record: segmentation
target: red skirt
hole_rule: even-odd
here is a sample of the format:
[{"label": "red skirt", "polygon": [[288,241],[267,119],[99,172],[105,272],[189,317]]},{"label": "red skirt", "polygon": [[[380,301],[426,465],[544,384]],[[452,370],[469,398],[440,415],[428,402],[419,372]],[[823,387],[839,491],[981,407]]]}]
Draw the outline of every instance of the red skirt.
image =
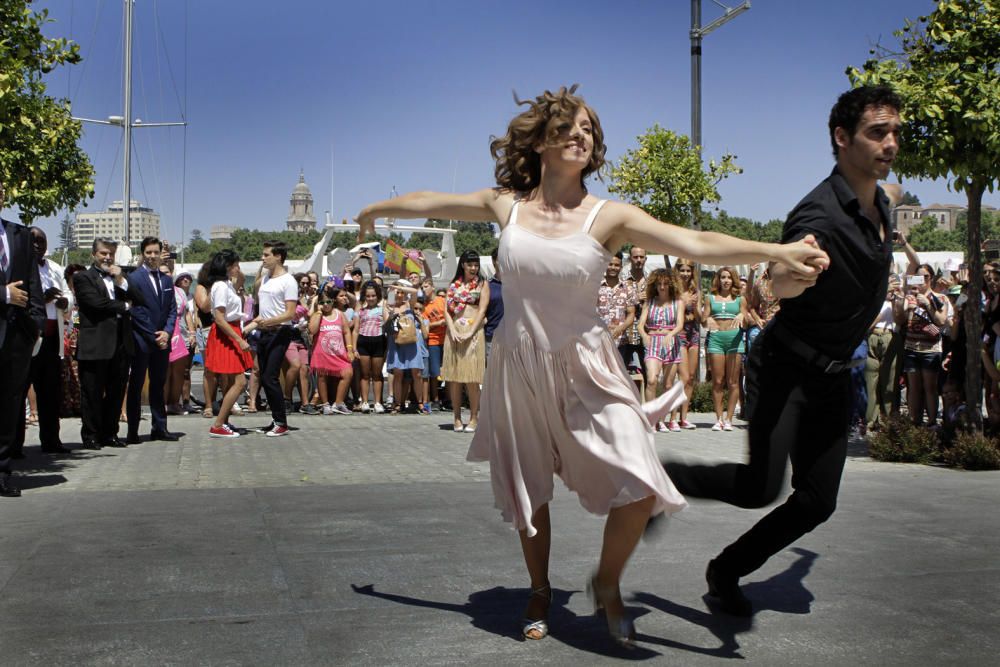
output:
[{"label": "red skirt", "polygon": [[[242,373],[252,367],[253,363],[249,350],[241,350],[231,337],[218,331],[217,325],[213,323],[207,340],[205,352],[205,369],[218,374],[231,374]],[[236,331],[240,331],[240,320],[229,323]]]}]

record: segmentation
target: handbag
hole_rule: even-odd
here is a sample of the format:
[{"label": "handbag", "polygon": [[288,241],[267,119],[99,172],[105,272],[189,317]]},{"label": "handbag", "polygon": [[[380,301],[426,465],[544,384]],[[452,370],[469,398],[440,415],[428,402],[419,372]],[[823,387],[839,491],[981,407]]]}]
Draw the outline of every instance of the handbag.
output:
[{"label": "handbag", "polygon": [[417,339],[415,322],[413,316],[407,315],[408,316],[396,318],[396,330],[394,340],[397,345],[406,345],[415,343]]}]

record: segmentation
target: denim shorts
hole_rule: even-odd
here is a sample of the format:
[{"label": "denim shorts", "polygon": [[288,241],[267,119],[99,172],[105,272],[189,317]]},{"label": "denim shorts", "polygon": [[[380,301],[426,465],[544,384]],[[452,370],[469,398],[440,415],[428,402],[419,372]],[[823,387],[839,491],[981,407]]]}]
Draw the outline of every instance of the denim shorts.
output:
[{"label": "denim shorts", "polygon": [[904,372],[929,371],[940,371],[942,358],[941,353],[937,352],[921,352],[910,350],[904,350],[903,368]]}]

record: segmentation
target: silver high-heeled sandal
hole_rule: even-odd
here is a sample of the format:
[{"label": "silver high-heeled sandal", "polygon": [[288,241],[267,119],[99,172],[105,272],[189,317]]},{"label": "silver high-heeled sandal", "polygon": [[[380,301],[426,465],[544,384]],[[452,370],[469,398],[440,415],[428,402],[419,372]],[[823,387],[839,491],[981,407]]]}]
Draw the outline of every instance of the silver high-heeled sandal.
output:
[{"label": "silver high-heeled sandal", "polygon": [[587,593],[594,605],[595,614],[604,608],[609,633],[614,641],[625,648],[634,648],[636,636],[635,628],[632,619],[625,615],[615,617],[608,613],[607,607],[604,601],[618,591],[611,588],[602,589],[597,586],[596,575],[587,580]]},{"label": "silver high-heeled sandal", "polygon": [[[547,618],[533,620],[526,617],[522,619],[523,626],[522,633],[525,639],[532,640],[539,640],[543,639],[548,635],[549,629],[547,623]],[[539,597],[546,600],[551,605],[552,595],[550,584],[531,590],[530,597]]]}]

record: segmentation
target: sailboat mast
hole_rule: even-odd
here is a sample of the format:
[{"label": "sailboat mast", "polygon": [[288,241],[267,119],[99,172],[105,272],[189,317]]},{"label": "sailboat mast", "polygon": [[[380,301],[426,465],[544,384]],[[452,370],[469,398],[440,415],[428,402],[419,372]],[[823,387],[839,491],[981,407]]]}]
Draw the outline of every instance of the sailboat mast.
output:
[{"label": "sailboat mast", "polygon": [[127,246],[131,244],[130,209],[131,169],[131,161],[132,101],[132,72],[133,18],[134,0],[124,0],[125,6],[125,34],[124,57],[124,121],[123,125],[124,133],[123,194],[123,208],[124,240]]}]

